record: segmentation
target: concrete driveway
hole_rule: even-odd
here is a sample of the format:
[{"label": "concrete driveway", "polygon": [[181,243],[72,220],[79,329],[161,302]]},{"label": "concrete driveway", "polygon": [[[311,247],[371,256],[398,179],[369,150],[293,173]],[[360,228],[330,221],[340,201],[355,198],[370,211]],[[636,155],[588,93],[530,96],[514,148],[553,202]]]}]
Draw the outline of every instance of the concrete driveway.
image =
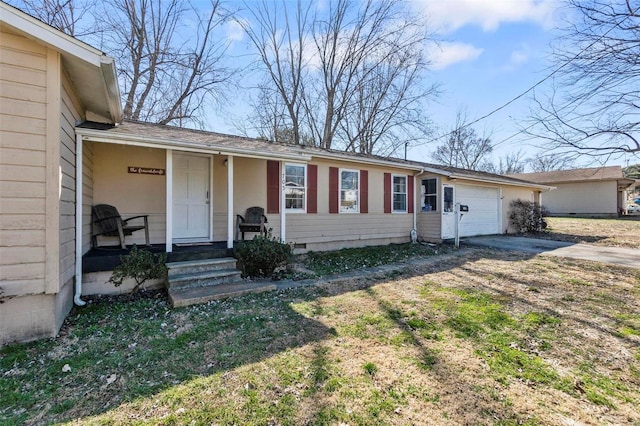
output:
[{"label": "concrete driveway", "polygon": [[499,236],[490,236],[470,237],[461,239],[461,243],[468,246],[486,247],[498,249],[519,251],[543,255],[563,257],[596,261],[621,265],[629,267],[640,268],[640,249],[600,246],[585,244],[579,244],[531,238],[508,236],[501,235]]}]

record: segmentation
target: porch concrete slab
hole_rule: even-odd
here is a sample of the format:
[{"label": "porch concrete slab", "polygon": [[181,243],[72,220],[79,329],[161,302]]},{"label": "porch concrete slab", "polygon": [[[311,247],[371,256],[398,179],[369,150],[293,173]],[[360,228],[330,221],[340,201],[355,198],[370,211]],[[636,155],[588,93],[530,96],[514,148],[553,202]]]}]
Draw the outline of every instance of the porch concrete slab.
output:
[{"label": "porch concrete slab", "polygon": [[469,237],[461,240],[462,244],[469,246],[484,247],[505,250],[511,250],[543,255],[588,260],[621,265],[640,269],[640,249],[600,246],[585,244],[581,244],[532,238],[499,235],[501,236],[491,236]]},{"label": "porch concrete slab", "polygon": [[250,282],[238,281],[240,282],[211,286],[176,289],[169,289],[169,299],[173,307],[182,307],[209,302],[209,301],[237,297],[252,293],[258,293],[276,290],[276,286],[269,282]]}]

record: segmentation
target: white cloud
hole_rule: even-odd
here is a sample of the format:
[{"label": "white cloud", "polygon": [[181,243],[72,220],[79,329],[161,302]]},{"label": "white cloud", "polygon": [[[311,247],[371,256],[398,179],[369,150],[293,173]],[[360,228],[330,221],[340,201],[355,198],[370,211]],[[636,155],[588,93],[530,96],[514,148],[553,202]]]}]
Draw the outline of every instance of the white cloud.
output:
[{"label": "white cloud", "polygon": [[527,51],[526,47],[522,49],[514,51],[511,54],[509,60],[501,69],[502,71],[509,72],[514,71],[518,69],[523,65],[529,62],[530,57]]},{"label": "white cloud", "polygon": [[560,3],[556,0],[413,0],[416,6],[426,13],[436,32],[450,33],[466,25],[473,25],[481,27],[485,31],[495,31],[502,23],[515,22],[535,22],[546,28],[550,28],[553,24],[553,15]]},{"label": "white cloud", "polygon": [[475,47],[469,44],[457,42],[440,42],[429,50],[429,56],[432,62],[432,69],[437,70],[441,70],[455,63],[473,60],[477,58],[483,53],[484,49]]},{"label": "white cloud", "polygon": [[245,33],[241,25],[235,20],[232,20],[226,24],[226,33],[227,41],[231,42],[238,41],[243,41]]}]

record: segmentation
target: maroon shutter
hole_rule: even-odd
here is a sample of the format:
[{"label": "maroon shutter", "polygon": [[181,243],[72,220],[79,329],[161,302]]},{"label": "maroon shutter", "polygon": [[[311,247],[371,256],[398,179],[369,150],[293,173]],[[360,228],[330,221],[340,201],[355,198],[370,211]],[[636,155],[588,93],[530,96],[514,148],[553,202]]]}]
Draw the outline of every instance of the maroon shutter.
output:
[{"label": "maroon shutter", "polygon": [[391,173],[384,173],[384,213],[391,213],[392,194],[391,181]]},{"label": "maroon shutter", "polygon": [[368,213],[368,170],[361,170],[360,173],[360,213]]},{"label": "maroon shutter", "polygon": [[408,186],[407,184],[408,198],[408,204],[407,209],[408,213],[413,213],[414,211],[414,203],[415,205],[414,198],[415,197],[414,190],[414,177],[412,176],[407,176],[407,180]]},{"label": "maroon shutter", "polygon": [[329,213],[338,213],[339,187],[338,189],[339,181],[339,172],[338,168],[330,167],[329,170]]},{"label": "maroon shutter", "polygon": [[308,185],[307,194],[307,213],[318,213],[317,202],[317,180],[318,166],[309,164],[307,167],[307,187]]},{"label": "maroon shutter", "polygon": [[278,214],[280,207],[280,178],[279,161],[271,161],[267,160],[267,214]]}]

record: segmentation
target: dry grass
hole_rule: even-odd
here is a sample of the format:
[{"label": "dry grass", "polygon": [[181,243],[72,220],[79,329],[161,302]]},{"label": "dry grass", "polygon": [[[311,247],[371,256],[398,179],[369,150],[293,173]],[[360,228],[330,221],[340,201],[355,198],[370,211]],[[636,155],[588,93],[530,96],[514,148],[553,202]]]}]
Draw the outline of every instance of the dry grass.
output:
[{"label": "dry grass", "polygon": [[[596,263],[475,249],[466,250],[432,258],[385,279],[357,279],[330,285],[293,290],[175,310],[168,309],[162,299],[97,305],[93,311],[76,311],[56,341],[6,348],[0,354],[0,422],[38,424],[68,420],[75,424],[341,424],[438,425],[461,424],[640,424],[640,271]],[[60,370],[67,363],[71,372]]]},{"label": "dry grass", "polygon": [[550,217],[546,218],[548,225],[547,232],[540,235],[542,238],[579,243],[586,243],[607,246],[625,247],[634,248],[640,248],[640,217],[639,215],[613,219],[589,218],[555,217]]}]

